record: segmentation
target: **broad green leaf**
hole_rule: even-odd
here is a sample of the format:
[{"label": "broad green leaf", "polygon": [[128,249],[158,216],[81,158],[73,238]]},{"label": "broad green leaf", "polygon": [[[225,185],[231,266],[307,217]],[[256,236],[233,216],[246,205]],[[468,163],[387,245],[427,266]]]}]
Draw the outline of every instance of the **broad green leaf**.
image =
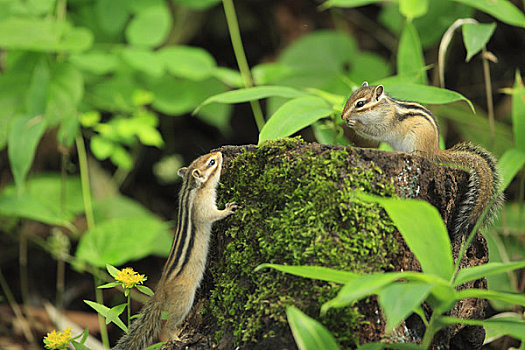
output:
[{"label": "broad green leaf", "polygon": [[321,308],[321,313],[325,313],[329,308],[337,308],[346,306],[360,299],[376,293],[386,286],[403,277],[405,273],[399,272],[393,273],[378,273],[366,275],[349,282],[341,289],[335,298],[323,304]]},{"label": "broad green leaf", "polygon": [[202,10],[210,8],[216,5],[222,1],[220,0],[177,0],[176,3],[189,8],[191,8],[197,10]]},{"label": "broad green leaf", "polygon": [[94,202],[93,211],[95,222],[101,222],[119,218],[144,218],[152,220],[159,220],[156,216],[136,201],[122,195],[115,195],[100,201]]},{"label": "broad green leaf", "polygon": [[60,123],[60,127],[57,135],[57,139],[61,145],[67,148],[72,147],[74,141],[80,130],[80,124],[78,114],[69,116],[70,117],[66,118]]},{"label": "broad green leaf", "polygon": [[324,8],[335,7],[344,7],[348,8],[357,7],[363,6],[375,3],[381,3],[385,1],[381,0],[328,0],[322,4],[323,9]]},{"label": "broad green leaf", "polygon": [[92,45],[93,39],[91,32],[82,28],[73,28],[68,22],[62,21],[55,21],[46,19],[26,18],[19,18],[11,17],[0,21],[0,47],[7,49],[26,50],[45,52],[60,52],[64,51],[79,52],[87,49]]},{"label": "broad green leaf", "polygon": [[135,87],[138,83],[130,75],[120,75],[111,77],[99,82],[91,88],[90,101],[93,106],[100,109],[115,112],[133,112],[136,108],[133,102],[133,95],[136,89]]},{"label": "broad green leaf", "polygon": [[467,54],[466,61],[469,62],[472,57],[482,50],[482,49],[487,43],[490,39],[496,27],[496,23],[487,24],[483,24],[465,23],[462,27],[463,40],[467,50]]},{"label": "broad green leaf", "polygon": [[91,350],[88,347],[81,343],[74,340],[71,340],[71,344],[72,344],[74,349],[77,350]]},{"label": "broad green leaf", "polygon": [[20,116],[13,120],[8,136],[8,154],[12,173],[19,192],[23,189],[26,175],[30,168],[33,161],[36,148],[46,128],[46,124],[42,116],[32,117]]},{"label": "broad green leaf", "polygon": [[292,266],[273,264],[261,264],[253,271],[257,272],[265,268],[272,268],[287,273],[307,278],[344,284],[356,279],[359,275],[355,273],[347,271],[342,271],[330,268],[319,266]]},{"label": "broad green leaf", "polygon": [[225,103],[230,104],[246,102],[266,98],[272,96],[276,96],[288,98],[295,98],[308,95],[308,94],[293,88],[282,86],[260,86],[256,87],[234,90],[222,93],[208,98],[203,102],[199,106],[193,113],[197,113],[199,109],[208,104],[216,102],[217,103]]},{"label": "broad green leaf", "polygon": [[116,146],[114,142],[102,136],[94,135],[90,141],[90,148],[93,154],[96,158],[100,160],[104,160],[111,156],[114,151]]},{"label": "broad green leaf", "polygon": [[311,318],[293,306],[289,306],[286,311],[289,324],[296,343],[299,350],[315,350],[319,349],[332,350],[340,349],[334,338],[326,328],[317,321]]},{"label": "broad green leaf", "polygon": [[143,218],[121,218],[98,222],[96,226],[85,233],[82,237],[79,243],[76,254],[77,258],[96,266],[103,267],[107,263],[114,265],[121,265],[129,261],[138,259],[158,252],[161,246],[166,256],[169,251],[171,237],[167,224],[157,219]]},{"label": "broad green leaf", "polygon": [[95,50],[90,51],[71,55],[69,60],[73,65],[82,70],[95,74],[99,75],[103,75],[112,72],[116,70],[119,64],[119,60],[115,54],[110,52]]},{"label": "broad green leaf", "polygon": [[114,278],[115,278],[120,274],[120,270],[117,269],[117,268],[110,264],[106,264],[106,269],[110,275]]},{"label": "broad green leaf", "polygon": [[118,167],[123,169],[129,171],[133,168],[133,160],[131,156],[127,150],[123,147],[119,145],[116,145],[111,155],[110,154],[110,158],[113,164],[114,164]]},{"label": "broad green leaf", "polygon": [[485,339],[485,343],[488,343],[505,335],[509,335],[513,336],[517,338],[522,337],[522,340],[524,340],[525,334],[525,323],[519,313],[509,312],[498,314],[488,319],[484,320],[484,326],[486,334]]},{"label": "broad green leaf", "polygon": [[319,30],[302,37],[284,50],[280,56],[278,62],[300,72],[308,74],[311,71],[317,71],[325,74],[329,71],[336,72],[342,72],[344,64],[350,62],[352,57],[358,52],[357,41],[346,33],[327,30]]},{"label": "broad green leaf", "polygon": [[216,68],[212,71],[212,75],[217,79],[224,83],[226,85],[233,88],[239,88],[243,87],[243,82],[242,77],[239,71],[224,67],[214,67]]},{"label": "broad green leaf", "polygon": [[517,261],[519,262],[506,263],[494,262],[468,268],[464,268],[459,271],[453,285],[457,286],[470,281],[475,280],[492,275],[505,272],[523,268],[525,267],[525,261]]},{"label": "broad green leaf", "polygon": [[350,143],[344,136],[344,132],[341,126],[337,126],[338,130],[334,133],[333,125],[328,123],[317,122],[312,125],[313,132],[318,143],[330,145],[350,145]]},{"label": "broad green leaf", "polygon": [[505,0],[454,0],[454,1],[462,3],[487,13],[504,22],[508,24],[516,26],[525,27],[525,14],[516,7],[509,1]]},{"label": "broad green leaf", "polygon": [[154,293],[151,289],[146,286],[142,285],[136,285],[135,287],[140,291],[145,294],[149,296],[153,296],[154,294]]},{"label": "broad green leaf", "polygon": [[475,325],[482,326],[494,329],[498,331],[502,335],[509,335],[514,337],[518,339],[525,340],[525,322],[521,320],[517,320],[493,318],[488,319],[484,320],[466,319],[462,319],[453,317],[445,316],[439,317],[439,322],[447,325],[460,324]]},{"label": "broad green leaf", "polygon": [[96,288],[103,289],[107,289],[115,287],[121,284],[118,282],[110,282],[112,283],[107,283],[99,286]]},{"label": "broad green leaf", "polygon": [[489,290],[471,288],[457,291],[456,295],[457,299],[476,298],[491,299],[503,301],[521,306],[525,306],[525,294],[500,292]]},{"label": "broad green leaf", "polygon": [[[391,84],[388,80],[384,84],[386,92],[391,96],[399,99],[416,101],[421,103],[436,104],[444,104],[462,100],[466,102],[474,112],[474,108],[470,100],[458,93],[454,91],[426,85],[407,83],[397,83]],[[383,81],[381,80],[373,84],[381,83]]]},{"label": "broad green leaf", "polygon": [[30,116],[35,117],[33,116],[43,115],[46,109],[48,89],[50,78],[50,70],[46,59],[42,58],[38,64],[34,68],[30,85],[29,90],[26,96],[26,102],[27,110]]},{"label": "broad green leaf", "polygon": [[58,63],[52,66],[51,74],[51,78],[48,90],[47,103],[45,114],[46,121],[50,126],[54,126],[68,118],[75,118],[77,113],[77,107],[82,99],[84,92],[84,78],[80,71],[72,65],[68,63]]},{"label": "broad green leaf", "polygon": [[53,206],[49,206],[35,198],[31,195],[25,192],[18,195],[15,193],[0,195],[0,214],[4,216],[16,217],[38,221],[46,224],[67,227],[71,227],[70,222],[73,218],[71,215],[65,214],[58,210]]},{"label": "broad green leaf", "polygon": [[145,73],[155,78],[161,77],[164,73],[165,67],[163,60],[154,52],[148,49],[142,49],[129,47],[122,50],[122,57],[124,61],[137,70]]},{"label": "broad green leaf", "polygon": [[412,75],[417,76],[417,82],[423,84],[427,84],[427,79],[426,74],[421,74],[425,65],[422,48],[417,30],[411,22],[407,22],[400,38],[397,57],[397,74],[402,75]]},{"label": "broad green leaf", "polygon": [[359,85],[364,81],[376,81],[384,78],[392,74],[392,68],[389,62],[379,55],[371,52],[361,52],[356,54],[351,58],[350,65],[350,70],[348,74],[349,79],[357,84],[355,85]]},{"label": "broad green leaf", "polygon": [[110,309],[104,305],[88,300],[83,301],[91,307],[106,319],[106,324],[112,322],[114,323],[125,332],[127,333],[127,328],[121,320],[120,320],[119,316],[124,310],[127,304],[121,304],[114,307]]},{"label": "broad green leaf", "polygon": [[112,36],[117,35],[123,31],[130,15],[130,12],[128,6],[129,0],[113,0],[109,1],[105,0],[96,0],[94,7],[94,12],[96,21],[100,29]]},{"label": "broad green leaf", "polygon": [[312,124],[322,118],[329,116],[333,111],[322,98],[311,96],[304,96],[288,101],[277,110],[266,123],[263,127],[259,135],[259,145],[265,141],[280,138],[287,137],[304,128]]},{"label": "broad green leaf", "polygon": [[377,197],[368,195],[361,193],[356,194],[361,198],[379,203],[384,208],[395,225],[399,230],[408,246],[420,262],[423,272],[437,276],[449,281],[453,273],[453,263],[450,240],[445,226],[437,209],[427,202],[418,200],[405,200]]},{"label": "broad green leaf", "polygon": [[498,162],[498,167],[501,171],[501,174],[503,178],[502,185],[499,191],[504,191],[508,186],[511,182],[514,177],[525,164],[525,152],[514,148],[507,150],[500,158]]},{"label": "broad green leaf", "polygon": [[516,148],[520,151],[525,152],[525,87],[522,80],[520,72],[516,70],[512,101],[512,115],[513,129]]},{"label": "broad green leaf", "polygon": [[30,71],[24,71],[20,73],[12,72],[3,72],[0,76],[0,151],[4,148],[7,142],[9,125],[13,119],[13,117],[21,113],[25,113],[26,97],[27,91],[29,87],[32,75]]},{"label": "broad green leaf", "polygon": [[424,16],[428,11],[429,4],[429,0],[399,0],[399,9],[401,13],[409,20],[419,17]]},{"label": "broad green leaf", "polygon": [[138,47],[155,47],[163,43],[167,37],[172,23],[171,15],[166,3],[162,2],[156,4],[154,3],[135,14],[135,16],[126,28],[125,36],[128,41],[131,44]]},{"label": "broad green leaf", "polygon": [[197,81],[201,81],[210,77],[211,77],[216,67],[215,59],[205,50],[199,47],[183,46],[169,46],[162,49],[158,52],[159,58],[170,73],[177,77],[185,78]]},{"label": "broad green leaf", "polygon": [[275,82],[288,76],[292,72],[292,68],[287,65],[282,64],[277,62],[273,62],[269,63],[263,63],[256,66],[252,68],[252,74],[254,81],[256,85],[262,85],[275,83]]},{"label": "broad green leaf", "polygon": [[414,309],[420,305],[426,299],[434,285],[420,282],[414,282],[404,283],[400,282],[391,284],[381,289],[378,293],[378,301],[386,317],[387,323],[385,330],[388,334],[412,313]]}]

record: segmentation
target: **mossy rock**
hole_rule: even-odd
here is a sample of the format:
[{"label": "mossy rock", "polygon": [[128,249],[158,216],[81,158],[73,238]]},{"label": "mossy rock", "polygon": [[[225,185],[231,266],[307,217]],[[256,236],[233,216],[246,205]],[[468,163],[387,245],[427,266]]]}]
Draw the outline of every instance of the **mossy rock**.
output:
[{"label": "mossy rock", "polygon": [[[246,349],[292,349],[296,347],[287,323],[285,309],[291,304],[323,323],[334,335],[342,348],[354,348],[357,344],[380,340],[389,342],[416,341],[422,334],[422,325],[415,321],[414,326],[407,328],[405,324],[389,336],[384,334],[385,321],[374,297],[359,302],[351,307],[331,310],[323,317],[319,316],[320,305],[335,296],[341,286],[331,283],[301,278],[271,270],[253,271],[257,266],[264,263],[323,266],[363,273],[381,271],[420,270],[419,264],[406,247],[402,239],[383,209],[376,204],[362,201],[353,194],[357,190],[383,196],[395,196],[426,199],[437,207],[446,223],[454,213],[456,199],[461,197],[461,184],[466,183],[467,177],[462,171],[435,165],[421,158],[398,153],[305,143],[299,138],[268,142],[261,146],[226,146],[220,149],[225,157],[224,170],[218,192],[218,207],[234,200],[240,207],[236,214],[215,224],[207,272],[194,309],[186,323],[183,340],[174,344],[174,348],[206,349],[210,348],[231,349],[239,346]],[[436,344],[449,344],[458,330],[440,336]],[[482,251],[481,258],[466,263],[476,265],[486,260],[486,245],[475,246]]]}]

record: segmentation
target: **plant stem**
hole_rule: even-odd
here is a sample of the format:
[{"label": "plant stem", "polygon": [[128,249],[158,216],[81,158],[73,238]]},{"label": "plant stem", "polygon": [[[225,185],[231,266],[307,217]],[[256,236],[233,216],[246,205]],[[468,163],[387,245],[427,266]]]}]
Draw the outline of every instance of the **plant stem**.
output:
[{"label": "plant stem", "polygon": [[[227,23],[233,48],[234,52],[244,85],[246,88],[254,86],[251,74],[243,46],[233,0],[222,0]],[[260,132],[265,123],[261,108],[258,100],[250,101],[250,103],[256,124]]]},{"label": "plant stem", "polygon": [[131,293],[128,293],[127,300],[127,314],[128,322],[127,327],[128,325],[128,331],[131,323],[131,302],[130,304],[131,296],[130,298]]},{"label": "plant stem", "polygon": [[[108,334],[105,321],[103,316],[99,314],[98,313],[98,318],[101,338],[105,349],[109,349],[110,348]],[[102,290],[96,287],[100,284],[100,280],[95,276],[94,275],[95,293],[96,303],[102,304],[104,303],[103,298]]]},{"label": "plant stem", "polygon": [[24,317],[22,312],[13,295],[6,280],[5,279],[1,270],[0,271],[0,285],[5,296],[17,319],[18,319],[25,337],[28,341],[36,347],[36,342],[27,321]]},{"label": "plant stem", "polygon": [[491,134],[491,146],[493,146],[495,141],[494,126],[494,110],[493,101],[491,80],[490,76],[490,72],[489,61],[487,57],[487,52],[485,47],[483,47],[482,52],[483,71],[485,83],[486,96],[487,100],[487,106],[489,122]]},{"label": "plant stem", "polygon": [[435,330],[434,331],[435,316],[435,312],[433,312],[427,326],[425,330],[424,336],[422,341],[422,345],[424,349],[429,349],[434,336]]},{"label": "plant stem", "polygon": [[89,178],[87,158],[86,150],[84,144],[83,136],[79,135],[76,138],[77,153],[78,153],[80,171],[82,191],[86,218],[88,230],[89,229],[93,228],[95,224],[92,206],[91,197]]}]

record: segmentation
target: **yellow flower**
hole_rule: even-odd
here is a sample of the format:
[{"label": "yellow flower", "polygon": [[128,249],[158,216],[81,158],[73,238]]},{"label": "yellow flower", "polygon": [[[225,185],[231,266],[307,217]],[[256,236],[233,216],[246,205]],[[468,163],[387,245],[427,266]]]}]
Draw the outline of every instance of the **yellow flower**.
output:
[{"label": "yellow flower", "polygon": [[147,279],[145,275],[141,275],[136,272],[131,268],[125,268],[118,272],[120,273],[114,278],[118,281],[122,283],[125,288],[131,288],[138,284],[142,284]]},{"label": "yellow flower", "polygon": [[55,330],[49,333],[44,338],[45,347],[48,349],[60,349],[58,350],[66,349],[70,342],[72,336],[71,331],[71,327],[67,327],[63,332],[58,332]]}]

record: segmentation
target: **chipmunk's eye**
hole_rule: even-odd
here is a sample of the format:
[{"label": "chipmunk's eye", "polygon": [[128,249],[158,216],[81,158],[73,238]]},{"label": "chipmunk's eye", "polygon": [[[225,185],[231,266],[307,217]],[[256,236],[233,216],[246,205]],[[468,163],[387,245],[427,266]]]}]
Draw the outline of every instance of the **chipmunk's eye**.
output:
[{"label": "chipmunk's eye", "polygon": [[364,106],[365,104],[366,103],[362,100],[360,101],[358,101],[355,106],[357,107],[355,108],[359,108]]},{"label": "chipmunk's eye", "polygon": [[215,165],[215,160],[213,159],[212,158],[209,162],[209,166],[211,166]]}]

